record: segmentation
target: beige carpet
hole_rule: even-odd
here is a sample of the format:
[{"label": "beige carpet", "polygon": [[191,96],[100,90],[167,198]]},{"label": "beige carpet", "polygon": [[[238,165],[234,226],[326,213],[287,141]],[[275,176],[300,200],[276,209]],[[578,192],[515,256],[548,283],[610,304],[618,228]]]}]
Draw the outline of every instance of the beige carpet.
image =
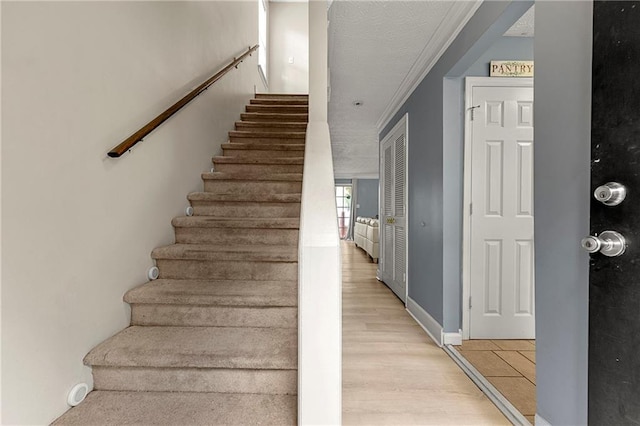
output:
[{"label": "beige carpet", "polygon": [[131,306],[131,326],[95,347],[85,358],[85,364],[92,367],[95,389],[82,404],[70,410],[56,421],[56,425],[203,424],[255,424],[292,425],[297,423],[297,250],[305,134],[308,115],[307,96],[275,95],[257,95],[246,108],[234,131],[229,132],[229,142],[222,145],[224,155],[212,158],[215,171],[202,174],[204,191],[186,195],[195,215],[175,218],[172,222],[175,229],[175,244],[154,249],[151,255],[159,269],[159,278],[129,291],[124,298]]}]

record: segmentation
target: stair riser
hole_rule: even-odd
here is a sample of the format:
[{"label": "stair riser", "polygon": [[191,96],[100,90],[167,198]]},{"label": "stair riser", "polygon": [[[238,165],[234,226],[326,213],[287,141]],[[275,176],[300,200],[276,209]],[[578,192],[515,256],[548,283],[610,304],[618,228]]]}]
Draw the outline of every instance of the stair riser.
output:
[{"label": "stair riser", "polygon": [[242,172],[255,173],[303,173],[303,165],[298,165],[294,164],[290,165],[284,164],[241,164],[219,163],[214,162],[214,167],[215,171],[221,172],[238,173]]},{"label": "stair riser", "polygon": [[212,180],[204,180],[204,191],[220,194],[234,193],[243,194],[292,194],[301,193],[302,189],[302,182],[296,181],[252,181]]},{"label": "stair riser", "polygon": [[247,105],[245,109],[248,113],[254,112],[259,113],[279,113],[286,114],[290,113],[295,114],[304,114],[308,113],[308,106],[292,106],[270,105]]},{"label": "stair riser", "polygon": [[[175,280],[168,282],[159,281],[152,281],[125,294],[124,300],[131,305],[150,305],[169,304],[176,305],[244,307],[253,306],[272,307],[283,306],[296,307],[298,298],[298,280],[288,281],[283,280],[271,281],[243,281],[239,280],[205,281],[194,283],[195,287],[189,286],[187,281]],[[154,293],[153,288],[159,285],[163,286],[168,284],[172,290],[165,288],[165,294]]]},{"label": "stair riser", "polygon": [[298,274],[298,266],[297,262],[269,262],[247,261],[212,261],[190,260],[162,259],[157,259],[156,263],[160,271],[160,278],[165,279],[215,279],[248,280],[297,280]]},{"label": "stair riser", "polygon": [[261,93],[259,94],[255,94],[255,99],[299,99],[308,100],[309,96],[305,94],[290,94],[268,93]]},{"label": "stair riser", "polygon": [[304,99],[251,99],[250,102],[251,105],[297,105],[308,106],[308,100]]},{"label": "stair riser", "polygon": [[243,202],[238,203],[230,202],[213,202],[191,201],[195,215],[225,217],[268,218],[297,218],[300,214],[300,203],[269,203],[265,202],[261,203]]},{"label": "stair riser", "polygon": [[99,390],[126,391],[187,392],[246,393],[277,394],[297,394],[297,370],[269,370],[221,369],[162,368],[102,367],[93,366],[94,389]]},{"label": "stair riser", "polygon": [[245,131],[268,132],[272,133],[279,132],[285,132],[289,131],[294,132],[306,132],[307,123],[302,123],[291,126],[284,126],[286,125],[278,126],[266,126],[270,123],[263,123],[263,126],[257,125],[251,125],[240,122],[235,125],[236,130],[241,131]]},{"label": "stair riser", "polygon": [[224,156],[230,156],[240,158],[304,158],[304,150],[269,150],[267,146],[262,149],[237,149],[223,148],[223,152]]},{"label": "stair riser", "polygon": [[232,143],[242,143],[259,144],[267,146],[274,144],[304,144],[306,139],[300,138],[271,138],[249,137],[244,137],[230,136],[228,140]]},{"label": "stair riser", "polygon": [[279,114],[275,113],[273,114],[269,113],[267,116],[259,115],[263,113],[241,113],[241,120],[245,121],[262,122],[308,122],[308,114]]},{"label": "stair riser", "polygon": [[211,326],[222,327],[260,327],[283,328],[297,328],[297,307],[239,307],[217,306],[171,305],[165,304],[161,305],[139,304],[133,304],[132,309],[131,324],[146,326],[174,326],[207,327]]},{"label": "stair riser", "polygon": [[228,228],[179,227],[175,229],[175,235],[176,243],[195,244],[242,244],[265,245],[290,245],[297,246],[299,235],[298,229],[266,229],[244,228],[240,229]]}]

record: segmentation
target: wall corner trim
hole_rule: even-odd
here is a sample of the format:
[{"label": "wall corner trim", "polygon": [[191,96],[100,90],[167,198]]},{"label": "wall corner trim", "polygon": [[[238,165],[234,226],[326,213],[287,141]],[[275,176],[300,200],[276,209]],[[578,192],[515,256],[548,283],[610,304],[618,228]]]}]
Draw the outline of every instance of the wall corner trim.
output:
[{"label": "wall corner trim", "polygon": [[538,414],[535,414],[535,425],[538,426],[553,426],[548,421]]},{"label": "wall corner trim", "polygon": [[457,346],[462,345],[462,330],[458,330],[458,332],[442,332],[442,340],[444,345],[452,345]]},{"label": "wall corner trim", "polygon": [[407,297],[407,311],[414,319],[425,331],[429,336],[439,347],[443,347],[443,330],[441,325],[415,301],[409,297]]}]

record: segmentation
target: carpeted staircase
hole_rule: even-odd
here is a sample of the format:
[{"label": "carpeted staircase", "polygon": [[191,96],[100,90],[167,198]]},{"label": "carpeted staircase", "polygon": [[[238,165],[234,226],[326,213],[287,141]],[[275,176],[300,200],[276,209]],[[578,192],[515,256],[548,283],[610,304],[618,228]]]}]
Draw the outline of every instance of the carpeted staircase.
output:
[{"label": "carpeted staircase", "polygon": [[97,346],[86,356],[85,363],[93,368],[94,389],[83,403],[64,414],[53,424],[112,425],[139,424],[271,424],[284,425],[297,423],[297,323],[298,235],[305,135],[308,112],[306,95],[259,95],[251,100],[234,131],[229,132],[229,142],[222,145],[224,156],[213,157],[214,173],[203,173],[204,191],[187,195],[195,215],[174,218],[175,244],[153,250],[152,255],[160,271],[159,278],[129,291],[123,299],[131,305],[131,326]]}]

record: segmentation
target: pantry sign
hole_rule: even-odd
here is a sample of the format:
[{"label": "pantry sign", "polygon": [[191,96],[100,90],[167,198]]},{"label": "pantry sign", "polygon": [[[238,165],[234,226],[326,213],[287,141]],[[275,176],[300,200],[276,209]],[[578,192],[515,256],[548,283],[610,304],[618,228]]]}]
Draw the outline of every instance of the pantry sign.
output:
[{"label": "pantry sign", "polygon": [[534,73],[534,61],[490,61],[490,77],[533,77]]}]

